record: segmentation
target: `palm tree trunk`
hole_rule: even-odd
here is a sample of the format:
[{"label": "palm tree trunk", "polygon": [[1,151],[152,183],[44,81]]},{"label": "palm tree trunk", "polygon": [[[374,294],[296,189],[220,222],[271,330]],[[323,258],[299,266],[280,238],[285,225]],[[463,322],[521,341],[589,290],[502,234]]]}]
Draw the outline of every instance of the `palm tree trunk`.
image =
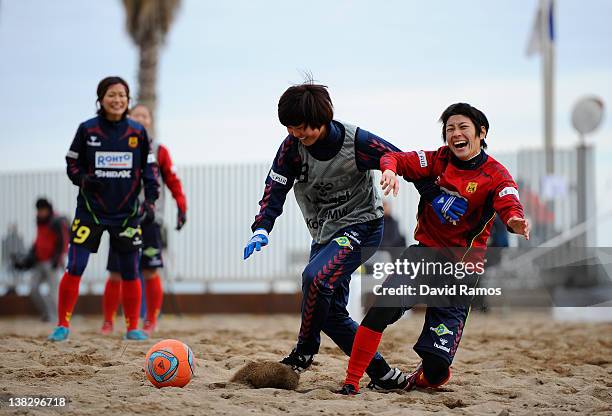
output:
[{"label": "palm tree trunk", "polygon": [[158,36],[151,36],[147,42],[143,42],[140,46],[140,57],[138,73],[138,80],[139,88],[137,100],[139,104],[143,104],[148,107],[154,116],[152,125],[150,131],[148,132],[150,137],[155,137],[155,117],[157,106],[157,96],[156,91],[160,43]]}]

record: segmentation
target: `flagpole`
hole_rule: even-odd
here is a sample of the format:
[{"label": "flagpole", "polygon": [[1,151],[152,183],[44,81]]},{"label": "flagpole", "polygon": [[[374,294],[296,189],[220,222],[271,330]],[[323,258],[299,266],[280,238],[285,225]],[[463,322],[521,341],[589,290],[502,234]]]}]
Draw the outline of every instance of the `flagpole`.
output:
[{"label": "flagpole", "polygon": [[543,83],[544,127],[545,163],[547,176],[554,174],[554,74],[554,39],[553,14],[555,10],[554,0],[540,0],[541,5],[540,22],[542,30],[540,31],[542,52],[542,69]]}]

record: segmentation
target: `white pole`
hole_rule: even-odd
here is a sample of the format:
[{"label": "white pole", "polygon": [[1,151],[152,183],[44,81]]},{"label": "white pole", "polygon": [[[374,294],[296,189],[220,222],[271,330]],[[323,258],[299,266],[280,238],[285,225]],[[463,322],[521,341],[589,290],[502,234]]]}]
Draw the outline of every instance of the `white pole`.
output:
[{"label": "white pole", "polygon": [[543,83],[544,127],[545,148],[546,162],[546,174],[551,176],[554,172],[554,65],[554,51],[553,28],[555,5],[555,0],[540,0],[540,16],[541,22],[540,31],[543,63],[542,68]]}]

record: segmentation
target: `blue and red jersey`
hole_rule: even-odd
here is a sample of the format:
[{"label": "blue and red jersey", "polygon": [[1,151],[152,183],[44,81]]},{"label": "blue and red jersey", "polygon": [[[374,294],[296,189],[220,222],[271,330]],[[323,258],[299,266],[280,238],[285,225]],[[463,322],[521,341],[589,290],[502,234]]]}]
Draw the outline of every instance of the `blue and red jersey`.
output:
[{"label": "blue and red jersey", "polygon": [[[158,168],[145,127],[134,121],[126,118],[116,122],[112,122],[103,117],[98,116],[80,124],[66,157],[68,176],[75,185],[81,187],[77,200],[77,216],[88,218],[94,223],[105,225],[124,225],[127,220],[136,216],[139,208],[138,196],[143,185],[146,200],[155,201],[159,195]],[[102,190],[95,192],[86,191],[81,186],[86,175],[91,175],[103,184]]]},{"label": "blue and red jersey", "polygon": [[[289,134],[282,143],[279,148],[265,183],[264,195],[259,203],[261,208],[251,227],[253,231],[259,228],[264,228],[268,233],[272,230],[276,218],[281,215],[287,194],[292,187],[295,181],[305,180],[304,176],[307,168],[301,159],[298,148],[299,139]],[[363,129],[358,128],[355,137],[355,158],[358,171],[365,171],[374,169],[379,170],[381,157],[387,152],[399,152],[398,148],[381,138]],[[337,155],[341,148],[344,140],[344,128],[342,124],[334,120],[328,125],[326,137],[316,141],[313,145],[306,147],[307,151],[316,159],[323,161],[330,160]]]}]

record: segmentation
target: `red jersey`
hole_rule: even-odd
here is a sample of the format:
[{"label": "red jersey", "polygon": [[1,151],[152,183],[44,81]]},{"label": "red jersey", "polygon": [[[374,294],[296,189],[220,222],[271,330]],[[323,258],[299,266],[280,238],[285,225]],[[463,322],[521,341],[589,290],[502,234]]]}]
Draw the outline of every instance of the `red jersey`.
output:
[{"label": "red jersey", "polygon": [[418,212],[415,239],[422,244],[429,247],[485,247],[488,239],[495,215],[499,214],[505,225],[512,216],[524,217],[523,208],[519,200],[518,187],[505,167],[483,151],[473,161],[465,162],[461,161],[454,156],[448,146],[444,146],[435,151],[393,152],[383,156],[380,163],[382,172],[389,169],[404,177],[408,182],[424,179],[435,179],[437,185],[449,194],[460,196],[468,201],[467,211],[456,224],[449,222],[442,224],[430,204],[421,199]]},{"label": "red jersey", "polygon": [[37,225],[37,233],[33,248],[36,261],[41,262],[53,260],[54,261],[59,260],[67,252],[68,244],[68,231],[62,222],[62,219],[57,217],[52,217],[49,222]]},{"label": "red jersey", "polygon": [[[171,192],[172,196],[176,201],[178,209],[186,213],[187,207],[186,197],[183,191],[182,184],[180,180],[176,174],[176,170],[174,166],[168,150],[164,145],[160,144],[157,147],[157,160],[161,174],[162,180]],[[159,219],[163,218],[163,202],[164,198],[161,196],[156,205],[159,209],[160,212]],[[163,186],[161,190],[163,191]]]}]

